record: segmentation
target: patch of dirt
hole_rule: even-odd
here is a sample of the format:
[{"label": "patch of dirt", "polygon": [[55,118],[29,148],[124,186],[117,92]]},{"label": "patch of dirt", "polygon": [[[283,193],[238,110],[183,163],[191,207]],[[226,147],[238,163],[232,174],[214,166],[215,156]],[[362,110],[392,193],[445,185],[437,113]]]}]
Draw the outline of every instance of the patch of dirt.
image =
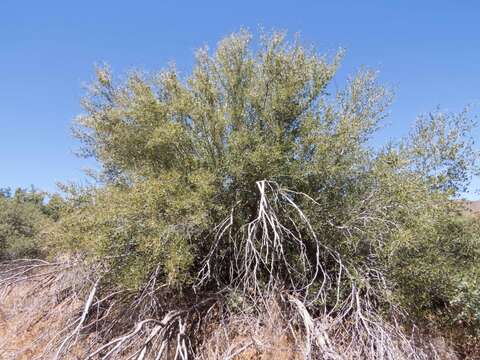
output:
[{"label": "patch of dirt", "polygon": [[[20,283],[10,288],[4,293],[0,295],[0,360],[30,360],[42,354],[45,350],[49,342],[56,332],[63,328],[64,320],[62,315],[68,313],[75,304],[70,304],[62,302],[56,303],[45,293],[45,289],[38,289],[35,283],[29,282],[24,283]],[[71,359],[81,359],[74,355]]]}]

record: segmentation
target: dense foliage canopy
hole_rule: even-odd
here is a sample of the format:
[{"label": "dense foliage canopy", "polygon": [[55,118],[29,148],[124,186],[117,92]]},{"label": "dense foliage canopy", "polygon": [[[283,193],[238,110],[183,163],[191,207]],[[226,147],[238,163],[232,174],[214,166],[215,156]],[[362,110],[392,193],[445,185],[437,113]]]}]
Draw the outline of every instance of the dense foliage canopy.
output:
[{"label": "dense foliage canopy", "polygon": [[[474,125],[467,110],[457,115],[437,111],[418,118],[408,137],[378,145],[372,141],[386,116],[393,94],[378,82],[374,71],[360,71],[338,90],[331,84],[343,55],[322,56],[279,33],[264,36],[252,46],[251,35],[244,31],[223,39],[212,54],[206,47],[196,52],[196,63],[190,75],[183,78],[174,67],[152,74],[132,72],[123,80],[115,79],[107,67],[97,69],[97,78],[83,102],[85,112],[75,120],[75,134],[84,143],[83,155],[95,157],[104,168],[98,176],[100,186],[71,189],[46,246],[50,251],[80,255],[88,262],[104,264],[106,278],[116,286],[134,291],[143,289],[153,278],[183,301],[191,295],[227,291],[228,307],[243,306],[268,294],[285,292],[299,298],[312,313],[353,319],[353,329],[364,327],[369,336],[379,329],[377,318],[387,318],[399,307],[425,322],[433,316],[450,325],[461,320],[476,330],[480,318],[478,257],[480,252],[479,221],[465,212],[459,198],[478,169],[478,157],[470,135]],[[35,217],[41,211],[31,205]],[[365,347],[380,352],[378,345]]]},{"label": "dense foliage canopy", "polygon": [[[465,190],[477,164],[470,132],[474,124],[465,112],[458,114],[433,113],[420,117],[408,138],[375,149],[370,141],[386,115],[392,94],[378,83],[374,71],[362,71],[350,79],[344,88],[334,92],[330,84],[342,57],[341,53],[329,58],[306,49],[297,42],[289,43],[279,32],[263,38],[257,48],[251,47],[250,33],[241,32],[225,38],[212,56],[206,48],[197,51],[196,65],[189,77],[183,80],[174,68],[153,74],[131,73],[124,82],[116,83],[108,68],[97,69],[97,79],[83,103],[86,113],[77,119],[76,135],[83,140],[85,154],[95,156],[105,168],[102,177],[106,185],[85,196],[64,223],[69,246],[80,247],[98,257],[109,256],[119,278],[132,286],[139,286],[160,263],[162,272],[171,284],[190,287],[207,256],[216,256],[214,276],[219,283],[228,284],[251,271],[258,271],[263,284],[272,276],[284,286],[300,288],[310,281],[321,283],[324,279],[318,274],[316,240],[333,250],[368,283],[378,270],[404,296],[415,295],[414,306],[441,304],[453,289],[436,289],[451,286],[441,275],[449,276],[452,266],[463,268],[457,257],[461,255],[465,269],[471,268],[478,248],[476,234],[466,224],[474,221],[459,219],[459,205],[452,201]],[[318,239],[303,239],[301,243],[284,239],[272,249],[263,245],[260,238],[251,239],[261,261],[251,263],[244,269],[237,265],[248,252],[240,239],[233,236],[216,244],[215,228],[228,218],[231,223],[230,233],[243,232],[242,227],[257,218],[260,193],[256,183],[267,179],[267,188],[290,189],[288,196],[272,207],[281,207],[291,201],[301,208]],[[278,223],[306,238],[309,229],[290,227],[296,221],[293,207],[282,213]],[[417,286],[427,295],[426,304],[418,301]],[[283,260],[274,253],[283,247]],[[273,224],[264,224],[268,236]]]}]

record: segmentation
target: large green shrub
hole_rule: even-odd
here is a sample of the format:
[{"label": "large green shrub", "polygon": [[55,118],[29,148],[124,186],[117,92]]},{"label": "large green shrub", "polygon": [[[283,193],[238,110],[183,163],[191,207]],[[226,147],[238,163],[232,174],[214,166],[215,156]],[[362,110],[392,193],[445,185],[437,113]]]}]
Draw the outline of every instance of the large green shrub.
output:
[{"label": "large green shrub", "polygon": [[108,68],[97,69],[97,79],[83,103],[85,113],[76,120],[76,135],[83,141],[85,156],[94,156],[104,167],[98,179],[104,184],[97,189],[75,190],[53,236],[54,247],[82,254],[90,261],[104,261],[109,269],[109,277],[117,284],[131,288],[141,288],[152,274],[169,286],[183,291],[214,290],[233,286],[248,294],[279,287],[302,295],[307,303],[335,310],[340,298],[347,302],[353,296],[375,297],[366,304],[380,308],[395,301],[422,315],[447,308],[461,317],[478,287],[469,274],[476,274],[475,258],[479,250],[476,221],[460,218],[460,204],[456,201],[477,169],[477,157],[470,134],[473,124],[465,113],[455,115],[438,112],[419,118],[409,137],[375,149],[370,143],[386,114],[392,97],[371,71],[361,71],[337,92],[331,84],[342,55],[324,58],[277,33],[263,37],[259,44],[252,46],[250,33],[240,32],[221,41],[213,55],[206,49],[198,50],[192,74],[183,79],[174,68],[152,74],[132,73],[123,81],[115,80]]}]

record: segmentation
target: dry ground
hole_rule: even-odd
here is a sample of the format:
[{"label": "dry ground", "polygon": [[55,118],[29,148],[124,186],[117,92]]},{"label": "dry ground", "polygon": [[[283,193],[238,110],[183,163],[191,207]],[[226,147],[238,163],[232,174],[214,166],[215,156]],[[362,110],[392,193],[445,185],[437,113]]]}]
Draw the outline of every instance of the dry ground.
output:
[{"label": "dry ground", "polygon": [[[63,327],[65,320],[64,315],[70,313],[74,308],[78,308],[78,304],[70,304],[53,299],[49,299],[48,289],[38,289],[35,283],[20,283],[0,294],[0,360],[30,360],[35,359],[42,355],[49,341],[56,332]],[[299,352],[294,349],[289,339],[277,331],[273,320],[271,325],[265,332],[261,340],[262,350],[254,345],[243,346],[250,343],[249,339],[243,335],[233,340],[230,344],[233,354],[238,349],[245,348],[230,360],[301,360]],[[68,358],[74,360],[82,359],[83,351],[77,350],[78,355],[73,354]],[[217,358],[213,352],[206,351],[208,360]],[[53,358],[54,354],[46,354],[46,359]],[[50,314],[42,309],[53,308]],[[87,346],[87,340],[82,345]]]}]

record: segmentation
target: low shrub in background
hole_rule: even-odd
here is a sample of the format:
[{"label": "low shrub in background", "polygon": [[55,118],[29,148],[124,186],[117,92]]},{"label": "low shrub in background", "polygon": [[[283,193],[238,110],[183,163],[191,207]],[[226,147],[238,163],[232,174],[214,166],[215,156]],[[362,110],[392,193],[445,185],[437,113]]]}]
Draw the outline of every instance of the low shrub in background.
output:
[{"label": "low shrub in background", "polygon": [[0,190],[0,259],[33,258],[44,255],[44,245],[40,234],[54,221],[58,218],[59,208],[63,202],[62,198],[57,195],[53,195],[47,202],[46,194],[32,187],[31,189],[23,189],[19,188],[12,193],[10,189],[6,189]]}]

